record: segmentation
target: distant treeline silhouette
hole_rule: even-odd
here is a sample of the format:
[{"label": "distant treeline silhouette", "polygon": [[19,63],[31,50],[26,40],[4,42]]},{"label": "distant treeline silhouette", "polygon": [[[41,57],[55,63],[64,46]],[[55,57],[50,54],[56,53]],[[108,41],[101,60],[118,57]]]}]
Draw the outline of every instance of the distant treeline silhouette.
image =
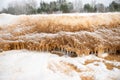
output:
[{"label": "distant treeline silhouette", "polygon": [[34,0],[23,0],[17,1],[17,0],[11,3],[9,3],[8,7],[3,9],[0,13],[6,13],[19,15],[20,14],[37,14],[41,13],[44,14],[59,13],[67,13],[82,12],[113,12],[120,11],[120,2],[119,0],[113,1],[109,4],[110,5],[106,7],[104,4],[100,3],[98,3],[96,4],[95,0],[89,4],[90,3],[82,5],[82,2],[81,1],[77,2],[74,1],[74,3],[70,2],[68,2],[65,0],[61,0],[53,1],[49,3],[47,3],[43,1],[40,2],[39,7],[35,6],[37,5],[37,2]]}]

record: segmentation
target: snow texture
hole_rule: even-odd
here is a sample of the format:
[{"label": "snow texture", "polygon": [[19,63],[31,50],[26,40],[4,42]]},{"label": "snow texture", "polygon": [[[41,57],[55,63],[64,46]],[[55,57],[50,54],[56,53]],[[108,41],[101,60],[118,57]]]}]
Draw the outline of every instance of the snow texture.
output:
[{"label": "snow texture", "polygon": [[[24,50],[14,50],[12,51],[8,51],[0,53],[0,80],[81,80],[84,78],[82,77],[92,77],[92,79],[97,80],[120,80],[120,69],[114,68],[112,70],[108,70],[103,62],[103,61],[107,62],[108,61],[101,58],[99,58],[93,55],[86,56],[74,58],[64,56],[60,57],[56,55],[46,52],[35,52]],[[95,62],[85,65],[85,61],[87,60],[100,60],[100,62]],[[109,62],[114,63],[119,63],[116,65],[120,66],[120,62],[109,61]],[[72,66],[72,65],[77,67],[80,71],[75,70]],[[90,79],[88,78],[88,80],[91,80],[91,78]]]}]

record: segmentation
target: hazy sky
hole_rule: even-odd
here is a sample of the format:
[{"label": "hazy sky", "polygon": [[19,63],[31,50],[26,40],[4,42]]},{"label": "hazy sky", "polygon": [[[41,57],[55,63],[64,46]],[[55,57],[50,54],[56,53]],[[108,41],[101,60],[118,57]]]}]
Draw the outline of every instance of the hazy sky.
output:
[{"label": "hazy sky", "polygon": [[[0,0],[0,10],[8,5],[9,2],[12,2],[16,0]],[[96,3],[102,3],[106,6],[110,5],[108,4],[110,3],[114,0],[96,0]],[[83,4],[87,3],[91,3],[92,0],[81,0]],[[42,1],[48,2],[53,1],[57,1],[55,0],[44,0]],[[74,2],[76,0],[65,0],[67,1]],[[41,0],[35,0],[39,3]],[[28,0],[28,1],[29,1],[30,0]]]}]

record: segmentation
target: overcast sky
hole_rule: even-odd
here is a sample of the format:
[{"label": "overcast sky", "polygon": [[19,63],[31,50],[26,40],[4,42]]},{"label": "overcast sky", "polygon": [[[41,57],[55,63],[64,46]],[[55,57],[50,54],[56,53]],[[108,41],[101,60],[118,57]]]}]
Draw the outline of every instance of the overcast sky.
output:
[{"label": "overcast sky", "polygon": [[[14,0],[0,0],[0,10],[3,8],[7,7],[8,3],[11,2],[16,1]],[[96,3],[102,3],[106,6],[110,5],[108,4],[110,3],[114,0],[96,0]],[[90,3],[91,3],[92,0],[81,0],[83,4]],[[53,1],[57,1],[55,0],[44,0],[42,1],[48,2]],[[67,1],[74,2],[76,0],[65,0]],[[39,2],[42,0],[36,0],[38,3],[39,5]],[[29,1],[30,0],[28,0],[28,1]]]}]

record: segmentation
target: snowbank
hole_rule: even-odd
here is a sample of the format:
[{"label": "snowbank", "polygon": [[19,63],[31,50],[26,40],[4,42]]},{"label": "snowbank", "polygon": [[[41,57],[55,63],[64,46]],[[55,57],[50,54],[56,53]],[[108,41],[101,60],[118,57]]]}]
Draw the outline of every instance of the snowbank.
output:
[{"label": "snowbank", "polygon": [[[72,58],[64,56],[62,57],[45,52],[33,52],[25,50],[14,50],[12,51],[8,51],[1,53],[0,54],[0,80],[84,80],[82,79],[89,80],[119,80],[120,78],[119,73],[120,75],[120,69],[114,67],[112,70],[107,69],[105,64],[103,63],[109,61],[97,57],[93,55],[85,56],[77,58]],[[118,66],[120,66],[120,62],[110,61],[112,63],[110,64],[117,63]],[[95,61],[87,64],[84,63],[89,60],[93,60]]]},{"label": "snowbank", "polygon": [[12,24],[16,24],[19,17],[19,16],[12,15],[8,14],[0,14],[0,27],[7,27],[11,25]]}]

